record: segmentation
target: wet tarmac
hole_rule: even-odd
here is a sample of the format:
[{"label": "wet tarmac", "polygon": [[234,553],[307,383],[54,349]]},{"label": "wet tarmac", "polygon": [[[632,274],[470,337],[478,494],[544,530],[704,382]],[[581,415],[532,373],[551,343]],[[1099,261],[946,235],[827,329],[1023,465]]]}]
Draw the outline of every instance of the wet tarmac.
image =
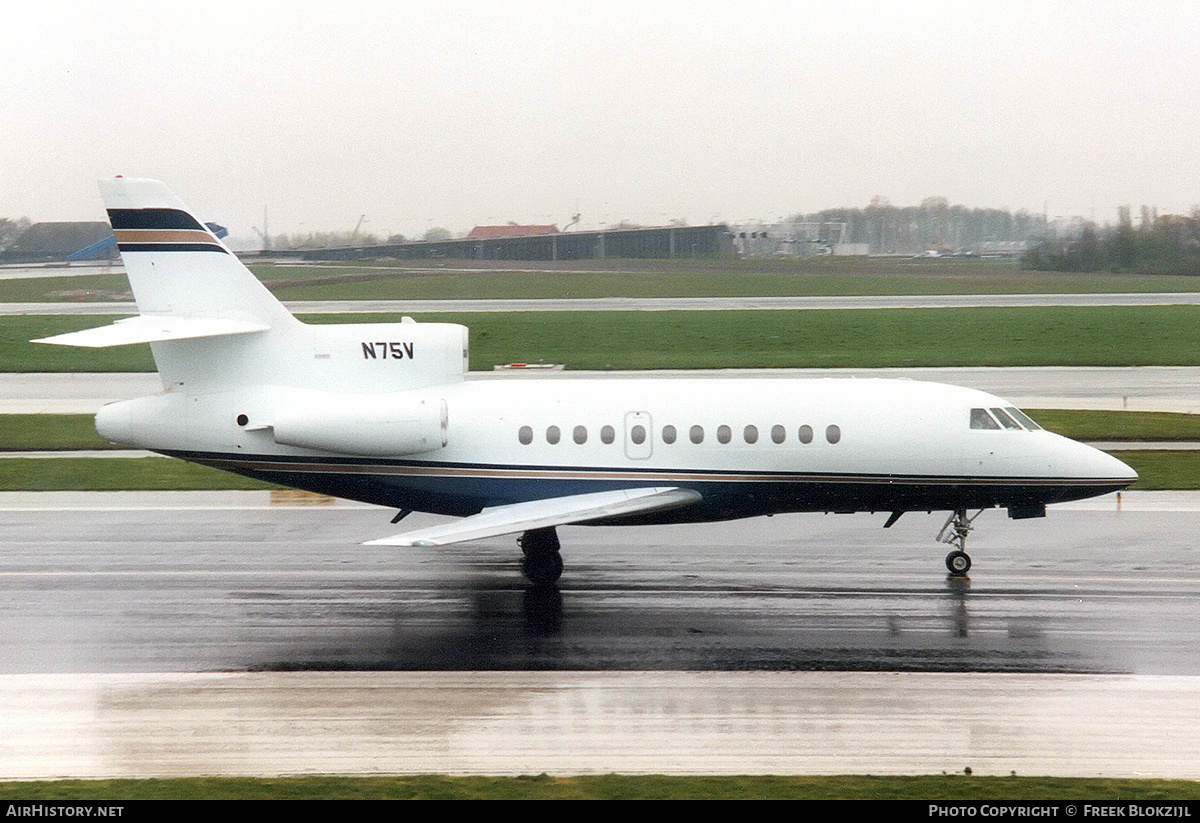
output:
[{"label": "wet tarmac", "polygon": [[510,537],[440,548],[367,547],[357,543],[394,532],[389,511],[313,498],[252,493],[0,494],[0,673],[120,672],[581,670],[964,672],[1191,674],[1200,669],[1200,632],[1193,618],[1200,603],[1196,534],[1200,532],[1200,497],[1183,493],[1126,493],[1118,512],[1115,497],[1051,510],[1044,520],[1008,521],[1001,510],[981,515],[968,546],[975,563],[969,580],[948,578],[941,562],[947,548],[933,541],[945,515],[909,514],[884,531],[884,515],[796,515],[700,526],[560,529],[567,570],[557,588],[533,590],[518,576],[516,543]]}]

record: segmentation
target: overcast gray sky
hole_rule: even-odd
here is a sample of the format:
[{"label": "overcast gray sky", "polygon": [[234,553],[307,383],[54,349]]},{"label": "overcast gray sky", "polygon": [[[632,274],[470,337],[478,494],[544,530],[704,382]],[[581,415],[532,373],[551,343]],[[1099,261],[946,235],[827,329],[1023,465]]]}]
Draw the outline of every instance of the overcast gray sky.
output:
[{"label": "overcast gray sky", "polygon": [[507,222],[566,224],[577,205],[588,228],[627,219],[642,223],[766,220],[831,206],[865,206],[875,194],[907,206],[936,195],[957,203],[1112,219],[1118,205],[1156,205],[1162,213],[1185,212],[1200,199],[1200,2],[936,2],[531,2],[270,2],[211,0],[193,4],[109,0],[5,7],[0,62],[4,84],[0,129],[0,215],[45,220],[103,219],[94,180],[118,174],[163,179],[202,217],[249,235],[269,203],[271,233],[352,229],[365,214],[364,230],[382,235]]}]

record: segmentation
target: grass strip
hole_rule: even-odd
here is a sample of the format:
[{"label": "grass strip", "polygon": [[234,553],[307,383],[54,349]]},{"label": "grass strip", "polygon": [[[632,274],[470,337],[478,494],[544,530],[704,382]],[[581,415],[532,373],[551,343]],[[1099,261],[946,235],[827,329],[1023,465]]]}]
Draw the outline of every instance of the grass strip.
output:
[{"label": "grass strip", "polygon": [[116,450],[126,448],[105,441],[95,431],[94,415],[80,414],[0,414],[0,451]]},{"label": "grass strip", "polygon": [[811,777],[797,776],[728,776],[696,777],[604,775],[572,777],[529,776],[511,777],[457,777],[424,775],[395,777],[314,777],[271,779],[233,778],[187,778],[148,780],[67,780],[0,783],[0,795],[11,801],[48,800],[197,800],[264,799],[275,800],[418,799],[861,799],[925,801],[945,800],[1106,801],[1167,803],[1200,799],[1200,783],[1180,780],[1085,779],[1041,777],[995,777],[952,775],[904,777],[852,776]]},{"label": "grass strip", "polygon": [[1091,441],[1200,441],[1200,415],[1179,413],[1089,410],[1035,409],[1026,411],[1032,418],[1046,429],[1077,440]]},{"label": "grass strip", "polygon": [[[250,269],[284,300],[391,299],[470,299],[629,297],[738,297],[941,294],[1190,292],[1200,289],[1200,283],[1193,277],[1137,274],[1036,272],[1021,270],[1016,260],[990,260],[822,257],[803,259],[592,260],[560,263],[476,261],[377,261],[340,265],[295,265],[251,264]],[[0,302],[129,300],[129,285],[123,273],[103,273],[62,277],[48,268],[49,277],[0,280]]]},{"label": "grass strip", "polygon": [[[471,329],[471,365],[476,371],[509,362],[560,363],[577,370],[636,369],[817,368],[1200,365],[1200,306],[1094,307],[791,311],[545,312],[502,315],[481,313],[428,315],[417,319],[462,323]],[[308,319],[318,322],[395,322],[399,315],[325,315]]]},{"label": "grass strip", "polygon": [[1139,476],[1138,480],[1128,489],[1140,491],[1159,491],[1170,490],[1187,491],[1200,489],[1200,451],[1142,450],[1113,451],[1112,454],[1135,470]]},{"label": "grass strip", "polygon": [[452,271],[473,265],[467,261],[390,268],[379,264],[339,267],[253,266],[253,270],[283,300],[300,300],[586,298],[623,297],[760,297],[960,294],[1186,292],[1200,288],[1195,278],[1170,276],[1046,273],[1023,271],[1010,261],[857,260],[794,261],[604,261],[583,261],[570,268],[518,263],[515,271]]},{"label": "grass strip", "polygon": [[258,490],[280,488],[274,485],[167,457],[125,458],[52,457],[48,458],[0,458],[0,491],[116,491],[139,490]]},{"label": "grass strip", "polygon": [[[1200,306],[1150,306],[796,311],[539,312],[515,314],[483,313],[422,315],[419,320],[459,322],[471,328],[471,368],[482,371],[507,362],[560,363],[577,370],[633,369],[812,368],[1200,365]],[[0,372],[62,372],[153,371],[148,345],[101,350],[29,344],[30,339],[102,325],[93,317],[59,316],[16,316],[0,318]],[[314,315],[305,319],[316,323],[398,322],[400,315]]]}]

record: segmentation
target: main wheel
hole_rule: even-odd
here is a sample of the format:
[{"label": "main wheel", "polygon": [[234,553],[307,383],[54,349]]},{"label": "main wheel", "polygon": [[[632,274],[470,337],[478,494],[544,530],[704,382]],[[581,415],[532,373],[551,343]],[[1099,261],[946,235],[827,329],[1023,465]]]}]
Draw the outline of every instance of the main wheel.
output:
[{"label": "main wheel", "polygon": [[560,543],[554,527],[547,527],[524,532],[518,537],[517,542],[525,556],[547,553],[556,553],[560,551]]},{"label": "main wheel", "polygon": [[555,583],[560,577],[563,570],[563,561],[561,555],[557,552],[542,552],[537,554],[527,553],[522,559],[522,572],[529,582],[536,586],[543,586]]},{"label": "main wheel", "polygon": [[947,555],[945,560],[946,566],[952,576],[965,577],[971,566],[971,558],[963,551],[956,550],[951,552]]}]

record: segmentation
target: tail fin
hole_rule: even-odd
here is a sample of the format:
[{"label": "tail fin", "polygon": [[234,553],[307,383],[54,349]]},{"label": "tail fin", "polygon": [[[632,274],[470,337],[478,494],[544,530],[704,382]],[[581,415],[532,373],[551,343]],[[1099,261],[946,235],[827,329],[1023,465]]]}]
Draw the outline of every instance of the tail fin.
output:
[{"label": "tail fin", "polygon": [[293,322],[290,314],[207,227],[161,182],[143,179],[117,178],[100,182],[101,193],[139,310],[145,315],[249,321],[273,326]]},{"label": "tail fin", "polygon": [[[155,180],[120,178],[100,182],[100,189],[140,315],[108,326],[33,341],[71,346],[104,347],[149,342],[161,376],[166,386],[211,384],[241,373],[231,367],[245,359],[245,353],[264,332],[289,337],[300,324],[203,222],[196,219],[165,185]],[[264,371],[274,364],[262,364]]]},{"label": "tail fin", "polygon": [[165,389],[197,395],[243,391],[254,385],[366,394],[403,391],[461,381],[467,366],[467,329],[454,324],[304,324],[294,318],[221,241],[160,182],[119,177],[100,186],[133,293],[142,315],[104,327],[65,334],[35,342],[94,347],[149,343]]}]

